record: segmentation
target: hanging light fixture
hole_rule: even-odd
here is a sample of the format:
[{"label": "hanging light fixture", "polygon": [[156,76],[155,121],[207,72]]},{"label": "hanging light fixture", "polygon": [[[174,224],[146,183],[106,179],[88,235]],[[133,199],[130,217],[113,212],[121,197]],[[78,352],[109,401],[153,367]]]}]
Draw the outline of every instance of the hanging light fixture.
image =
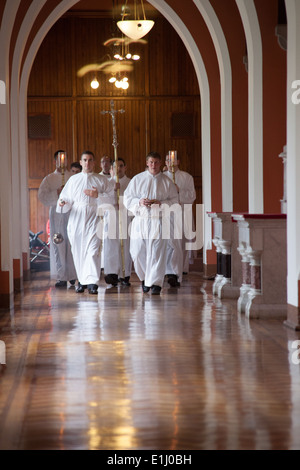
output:
[{"label": "hanging light fixture", "polygon": [[132,39],[139,39],[146,35],[150,31],[154,24],[154,21],[146,19],[145,11],[144,9],[143,0],[141,0],[141,6],[143,15],[143,19],[140,19],[140,17],[137,6],[137,0],[134,0],[134,14],[135,20],[128,20],[124,18],[128,15],[128,11],[127,4],[128,0],[126,0],[125,4],[122,8],[123,12],[122,16],[122,20],[117,22],[117,25],[122,32],[128,37]]},{"label": "hanging light fixture", "polygon": [[91,85],[91,88],[96,89],[99,87],[99,83],[97,79],[98,78],[94,78],[90,85]]}]

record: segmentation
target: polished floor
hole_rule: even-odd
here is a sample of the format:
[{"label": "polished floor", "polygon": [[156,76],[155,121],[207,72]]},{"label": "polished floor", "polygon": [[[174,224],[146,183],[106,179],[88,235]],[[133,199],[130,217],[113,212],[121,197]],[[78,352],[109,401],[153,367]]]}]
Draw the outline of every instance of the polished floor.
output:
[{"label": "polished floor", "polygon": [[179,450],[300,449],[300,368],[295,341],[300,339],[300,333],[287,328],[281,320],[249,320],[237,313],[234,302],[220,300],[212,295],[212,281],[204,281],[200,273],[193,272],[186,276],[179,290],[165,286],[161,295],[142,294],[138,279],[133,275],[131,287],[107,288],[102,280],[98,295],[76,294],[74,288],[55,289],[47,272],[35,272],[25,284],[24,292],[16,297],[14,311],[0,313],[0,338],[6,345],[6,366],[0,366],[0,450]]}]

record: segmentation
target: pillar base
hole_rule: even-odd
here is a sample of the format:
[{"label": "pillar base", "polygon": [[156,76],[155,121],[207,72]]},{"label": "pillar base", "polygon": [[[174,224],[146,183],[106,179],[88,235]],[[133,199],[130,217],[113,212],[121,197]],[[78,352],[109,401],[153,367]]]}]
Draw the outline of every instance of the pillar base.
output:
[{"label": "pillar base", "polygon": [[248,293],[248,300],[245,307],[245,314],[247,318],[258,319],[280,319],[286,318],[287,314],[287,304],[265,304],[264,299],[260,291],[256,289],[251,288]]},{"label": "pillar base", "polygon": [[242,286],[240,288],[240,293],[237,304],[237,309],[239,313],[244,313],[248,299],[248,293],[251,287],[251,285],[249,284],[242,284]]},{"label": "pillar base", "polygon": [[213,295],[218,295],[218,288],[221,283],[223,279],[223,275],[219,274],[216,274],[213,285],[212,290]]}]

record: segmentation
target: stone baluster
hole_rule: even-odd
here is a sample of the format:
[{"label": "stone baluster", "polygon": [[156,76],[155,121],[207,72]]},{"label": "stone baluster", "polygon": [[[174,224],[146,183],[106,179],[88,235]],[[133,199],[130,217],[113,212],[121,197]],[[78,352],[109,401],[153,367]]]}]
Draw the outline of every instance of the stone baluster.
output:
[{"label": "stone baluster", "polygon": [[251,306],[253,301],[257,296],[261,295],[261,287],[262,289],[261,282],[262,277],[261,274],[261,251],[253,250],[250,248],[248,251],[248,255],[250,262],[250,288],[247,295],[248,299],[245,308],[245,313],[248,318],[250,315]]},{"label": "stone baluster", "polygon": [[237,306],[239,313],[245,312],[246,305],[248,300],[248,293],[251,288],[251,271],[249,253],[247,245],[241,243],[238,248],[238,252],[240,253],[242,260],[242,284],[240,288],[240,295],[238,299]]},{"label": "stone baluster", "polygon": [[286,177],[287,155],[286,150],[286,146],[284,146],[283,151],[283,152],[279,154],[279,157],[282,158],[283,166],[284,164],[283,173],[283,180],[284,178],[283,185],[283,197],[280,201],[281,203],[281,213],[286,214],[287,212],[287,196]]},{"label": "stone baluster", "polygon": [[217,272],[214,281],[213,285],[212,290],[213,295],[217,295],[218,291],[218,287],[220,283],[221,283],[223,279],[222,268],[222,249],[220,245],[220,239],[216,238],[215,237],[212,241],[216,248],[217,262]]},{"label": "stone baluster", "polygon": [[231,283],[231,242],[226,240],[220,240],[219,245],[221,249],[221,270],[222,278],[218,284],[218,288],[217,293],[220,298],[222,297],[222,288],[226,285],[230,285]]}]

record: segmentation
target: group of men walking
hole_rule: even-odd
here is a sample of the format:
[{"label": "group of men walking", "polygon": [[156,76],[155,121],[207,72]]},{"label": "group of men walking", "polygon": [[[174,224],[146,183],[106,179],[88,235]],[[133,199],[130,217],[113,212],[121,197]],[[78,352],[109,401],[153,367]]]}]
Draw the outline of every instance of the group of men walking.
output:
[{"label": "group of men walking", "polygon": [[[130,278],[133,267],[141,282],[143,293],[160,294],[166,276],[170,286],[179,288],[184,272],[188,273],[189,253],[185,247],[184,214],[183,205],[192,205],[196,197],[193,177],[178,168],[179,161],[174,165],[167,156],[165,161],[166,171],[162,171],[162,158],[158,152],[150,152],[146,158],[146,170],[130,179],[126,174],[126,162],[121,158],[114,162],[107,155],[101,158],[101,173],[95,173],[95,157],[91,151],[83,151],[80,160],[81,170],[77,175],[64,170],[64,185],[61,180],[61,169],[57,163],[58,152],[55,153],[56,170],[44,178],[39,189],[38,196],[42,203],[50,207],[49,215],[50,225],[50,266],[51,278],[56,279],[55,287],[66,287],[68,280],[73,286],[78,279],[76,293],[82,293],[87,289],[90,294],[97,294],[102,267],[105,281],[109,285],[116,286],[120,283],[130,287]],[[54,244],[53,234],[60,231],[64,241],[60,244]]]}]

